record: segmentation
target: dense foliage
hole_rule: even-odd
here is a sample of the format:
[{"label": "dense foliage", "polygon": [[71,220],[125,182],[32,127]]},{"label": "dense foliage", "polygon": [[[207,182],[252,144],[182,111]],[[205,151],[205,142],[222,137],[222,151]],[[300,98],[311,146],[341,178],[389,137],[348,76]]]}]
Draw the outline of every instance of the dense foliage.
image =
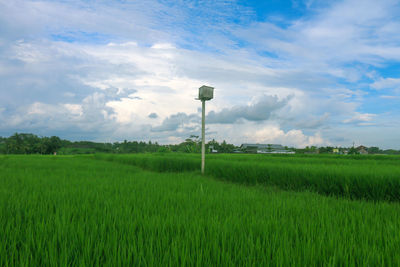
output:
[{"label": "dense foliage", "polygon": [[[400,208],[398,203],[377,203],[331,198],[307,192],[298,193],[281,191],[275,188],[261,186],[251,187],[222,182],[193,172],[177,173],[158,173],[143,171],[132,165],[96,160],[91,156],[0,156],[0,266],[7,266],[334,266],[399,266],[400,222]],[[248,155],[243,155],[235,160],[235,164],[258,160]],[[333,158],[326,158],[326,163],[332,165]],[[302,162],[302,158],[293,157],[293,161]],[[117,159],[128,159],[128,155]],[[311,156],[310,161],[318,161]],[[356,163],[349,160],[348,165]]]},{"label": "dense foliage", "polygon": [[[48,137],[40,137],[34,134],[17,133],[7,138],[0,137],[0,154],[51,154],[56,153],[60,155],[85,154],[104,153],[112,153],[116,154],[123,153],[165,152],[201,153],[201,142],[198,136],[192,135],[183,142],[179,144],[160,145],[156,142],[132,141],[125,140],[122,142],[106,143],[86,141],[75,141],[63,140],[56,136]],[[337,148],[329,146],[323,147],[308,146],[304,148],[291,148],[285,147],[286,150],[294,151],[300,154],[330,154],[334,153],[345,154],[359,154],[359,151],[353,147],[345,148],[343,147]],[[225,141],[220,142],[212,140],[206,143],[206,153],[214,151],[220,153],[249,152],[255,152],[258,150],[251,151],[238,147]],[[390,149],[382,150],[377,147],[370,147],[365,150],[370,154],[400,154],[400,151]]]},{"label": "dense foliage", "polygon": [[7,154],[51,154],[57,151],[63,144],[62,140],[58,136],[46,137],[39,137],[33,134],[20,134],[16,133],[8,138],[0,138],[0,153]]},{"label": "dense foliage", "polygon": [[[156,152],[172,152],[195,153],[200,153],[201,149],[200,141],[198,136],[192,136],[180,144],[168,145],[161,145],[156,142],[130,141],[124,140],[123,142],[105,143],[86,141],[73,141],[63,140],[56,136],[48,137],[40,137],[34,134],[16,133],[15,134],[7,138],[0,137],[0,154],[51,154],[56,153],[60,155],[85,154],[104,153],[133,153]],[[212,139],[207,146],[207,151],[210,145],[211,145],[220,152],[229,153],[233,152],[235,148],[233,144],[228,144],[224,140],[221,144]]]}]

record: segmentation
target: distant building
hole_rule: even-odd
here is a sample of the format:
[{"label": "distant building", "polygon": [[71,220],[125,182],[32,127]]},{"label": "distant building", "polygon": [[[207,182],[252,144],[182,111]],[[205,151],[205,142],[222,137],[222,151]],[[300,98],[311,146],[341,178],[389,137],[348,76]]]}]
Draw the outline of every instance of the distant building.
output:
[{"label": "distant building", "polygon": [[209,148],[210,152],[213,153],[218,153],[218,150],[215,149],[213,145],[210,145]]},{"label": "distant building", "polygon": [[338,154],[339,154],[339,148],[333,148],[332,152]]},{"label": "distant building", "polygon": [[363,154],[368,154],[367,148],[368,149],[367,147],[360,145],[362,146],[357,147],[356,150],[358,153]]},{"label": "distant building", "polygon": [[296,152],[285,149],[282,145],[278,144],[242,144],[241,146],[241,150],[248,153],[258,153],[263,154],[267,153],[276,154],[293,154]]}]

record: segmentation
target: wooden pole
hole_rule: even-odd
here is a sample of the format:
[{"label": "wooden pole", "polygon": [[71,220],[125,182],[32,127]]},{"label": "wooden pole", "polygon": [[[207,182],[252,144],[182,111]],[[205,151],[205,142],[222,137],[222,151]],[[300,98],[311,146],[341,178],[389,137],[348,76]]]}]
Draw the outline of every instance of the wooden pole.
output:
[{"label": "wooden pole", "polygon": [[202,100],[202,158],[201,169],[201,173],[204,174],[205,162],[205,100]]}]

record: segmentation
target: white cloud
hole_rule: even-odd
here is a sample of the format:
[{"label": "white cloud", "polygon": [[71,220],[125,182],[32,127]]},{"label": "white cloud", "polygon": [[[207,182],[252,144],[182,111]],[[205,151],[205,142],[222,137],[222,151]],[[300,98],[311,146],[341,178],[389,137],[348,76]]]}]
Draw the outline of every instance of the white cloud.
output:
[{"label": "white cloud", "polygon": [[400,41],[397,28],[400,28],[400,24],[397,20],[399,9],[398,2],[393,0],[383,1],[366,0],[366,1],[349,0],[345,1],[334,1],[322,8],[317,8],[315,16],[307,16],[294,21],[286,28],[281,28],[268,22],[262,23],[255,23],[249,28],[241,28],[233,33],[251,43],[258,50],[274,53],[291,68],[305,70],[309,73],[325,73],[338,78],[344,78],[352,82],[359,80],[364,75],[363,71],[352,66],[356,63],[378,66],[387,60],[400,60],[400,49],[398,45]]},{"label": "white cloud", "polygon": [[380,98],[387,99],[398,99],[399,97],[400,96],[386,95],[383,95],[379,96]]},{"label": "white cloud", "polygon": [[285,145],[290,146],[302,147],[309,146],[318,146],[330,144],[324,140],[319,132],[317,132],[313,135],[309,136],[305,135],[301,130],[294,129],[286,132],[276,126],[272,125],[252,132],[246,133],[247,140],[259,143],[276,143]]},{"label": "white cloud", "polygon": [[360,125],[371,125],[370,121],[371,122],[377,115],[376,114],[364,113],[360,113],[356,112],[351,118],[347,119],[344,120],[343,123],[357,123]]},{"label": "white cloud", "polygon": [[175,49],[175,46],[169,43],[157,43],[153,45],[152,44],[151,48],[156,49],[161,49],[166,50],[171,49]]},{"label": "white cloud", "polygon": [[83,115],[83,112],[82,105],[76,104],[63,104],[63,105],[71,114],[75,115],[79,115],[79,116]]},{"label": "white cloud", "polygon": [[388,89],[400,89],[400,78],[379,78],[378,80],[374,81],[371,85],[372,88],[377,90]]}]

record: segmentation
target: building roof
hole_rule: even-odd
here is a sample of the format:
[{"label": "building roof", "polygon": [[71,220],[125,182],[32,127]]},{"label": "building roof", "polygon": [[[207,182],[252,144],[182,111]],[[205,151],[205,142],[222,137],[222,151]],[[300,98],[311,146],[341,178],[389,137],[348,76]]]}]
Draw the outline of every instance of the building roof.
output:
[{"label": "building roof", "polygon": [[266,149],[284,149],[284,147],[282,145],[278,144],[249,144],[245,143],[240,146],[243,148],[249,148]]}]

